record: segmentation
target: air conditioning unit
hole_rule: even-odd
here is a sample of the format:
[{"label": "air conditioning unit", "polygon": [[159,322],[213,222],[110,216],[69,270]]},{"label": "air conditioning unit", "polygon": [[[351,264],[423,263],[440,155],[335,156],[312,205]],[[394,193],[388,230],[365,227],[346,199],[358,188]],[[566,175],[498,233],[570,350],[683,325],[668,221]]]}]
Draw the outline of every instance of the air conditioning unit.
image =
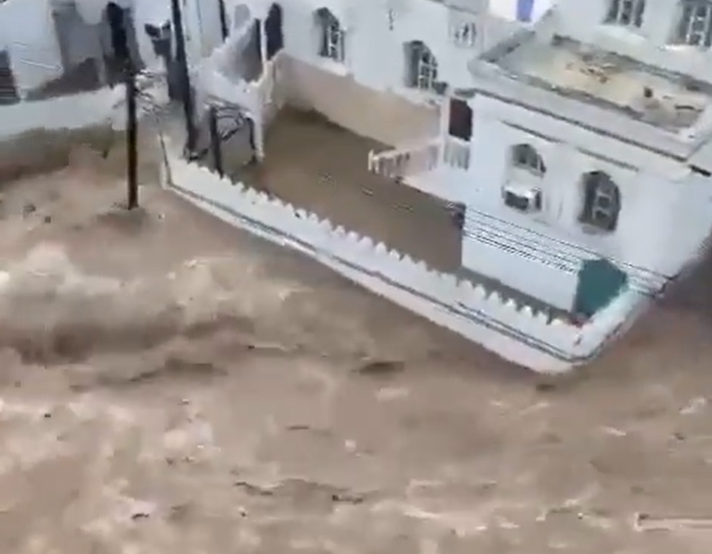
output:
[{"label": "air conditioning unit", "polygon": [[504,187],[504,201],[505,205],[522,212],[535,212],[541,210],[542,198],[541,189],[512,184],[509,184]]}]

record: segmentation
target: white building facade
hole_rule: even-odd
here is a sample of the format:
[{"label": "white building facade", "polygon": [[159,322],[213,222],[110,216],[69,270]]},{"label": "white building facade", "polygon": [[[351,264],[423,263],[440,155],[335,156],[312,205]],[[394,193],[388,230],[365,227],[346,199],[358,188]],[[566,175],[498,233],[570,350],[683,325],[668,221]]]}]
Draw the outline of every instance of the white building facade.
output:
[{"label": "white building facade", "polygon": [[[306,105],[346,128],[394,147],[368,156],[370,169],[463,208],[461,270],[516,303],[533,303],[567,315],[578,325],[590,321],[618,298],[630,297],[625,309],[632,315],[648,299],[655,296],[704,250],[712,225],[710,167],[698,159],[707,146],[706,128],[712,128],[707,57],[712,36],[699,1],[653,4],[635,0],[601,0],[587,3],[584,17],[578,1],[561,0],[555,8],[521,17],[522,3],[505,8],[482,1],[451,2],[388,0],[358,3],[347,0],[296,0],[282,5],[260,0],[228,3],[228,13],[243,13],[231,21],[231,37],[209,58],[201,77],[201,89],[220,99],[244,107],[258,127],[258,152],[263,157],[261,134],[269,120],[264,77],[250,81],[227,68],[228,52],[247,48],[255,19],[261,28],[259,54],[273,84],[276,79],[291,99],[304,97]],[[278,13],[280,55],[270,49],[270,21]]]},{"label": "white building facade", "polygon": [[[189,0],[183,6],[187,51],[200,108],[216,102],[237,106],[253,124],[256,157],[265,157],[263,134],[285,100],[320,113],[346,129],[387,145],[364,160],[369,169],[457,206],[462,215],[460,272],[450,275],[430,275],[433,288],[442,285],[438,302],[459,313],[457,325],[443,322],[476,341],[480,335],[471,330],[479,325],[527,347],[509,359],[545,370],[547,358],[559,369],[587,359],[624,327],[627,321],[705,250],[712,227],[712,53],[712,3],[704,0],[592,0],[586,3],[562,0],[554,7],[526,0],[375,0],[367,3],[350,0],[230,0],[210,2]],[[170,19],[170,4],[132,4],[138,52],[145,66],[159,63],[146,25],[161,27]],[[497,338],[487,341],[487,347],[501,351]],[[377,248],[369,263],[381,264]],[[305,237],[317,231],[304,228]]]},{"label": "white building facade", "polygon": [[[456,92],[472,113],[471,135],[465,140],[450,135],[445,116],[438,147],[425,143],[373,156],[374,169],[401,175],[408,184],[466,206],[462,265],[561,309],[589,317],[621,291],[654,296],[704,249],[712,224],[710,84],[712,80],[712,3],[705,1],[598,0],[584,3],[562,0],[542,20],[476,56],[470,65],[474,85]],[[590,271],[593,261],[608,267],[608,279]]]}]

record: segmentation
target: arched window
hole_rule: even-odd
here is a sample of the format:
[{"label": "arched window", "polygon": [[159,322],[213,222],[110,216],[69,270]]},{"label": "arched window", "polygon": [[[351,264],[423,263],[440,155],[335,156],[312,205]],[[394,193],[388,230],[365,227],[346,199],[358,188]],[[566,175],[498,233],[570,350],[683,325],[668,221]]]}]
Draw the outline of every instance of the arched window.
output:
[{"label": "arched window", "polygon": [[516,168],[526,170],[537,176],[542,177],[546,174],[546,167],[541,156],[534,147],[528,144],[520,144],[512,147],[512,165]]},{"label": "arched window", "polygon": [[438,75],[438,64],[436,59],[430,50],[423,42],[418,41],[414,41],[406,44],[406,82],[407,86],[421,90],[437,92],[436,87]]},{"label": "arched window", "polygon": [[343,62],[345,57],[344,44],[344,32],[338,19],[334,16],[332,12],[325,8],[322,8],[316,11],[316,17],[319,28],[320,35],[319,54],[322,57],[328,58],[337,62]]},{"label": "arched window", "polygon": [[583,223],[608,231],[612,231],[616,229],[621,205],[620,190],[607,173],[600,171],[594,171],[584,175],[582,180],[583,190],[583,207],[580,219]]}]

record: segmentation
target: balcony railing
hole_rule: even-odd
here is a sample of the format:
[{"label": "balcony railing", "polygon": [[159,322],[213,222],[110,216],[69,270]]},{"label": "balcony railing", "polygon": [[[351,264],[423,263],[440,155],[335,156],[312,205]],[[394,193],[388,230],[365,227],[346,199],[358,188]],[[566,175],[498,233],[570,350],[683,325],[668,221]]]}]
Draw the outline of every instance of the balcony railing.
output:
[{"label": "balcony railing", "polygon": [[448,136],[443,141],[443,162],[447,165],[453,168],[463,170],[468,170],[470,166],[470,159],[471,155],[470,150],[470,144],[463,140]]},{"label": "balcony railing", "polygon": [[440,148],[438,141],[431,141],[415,146],[390,150],[378,153],[371,151],[368,156],[368,166],[369,170],[385,177],[396,179],[433,170],[437,166]]},{"label": "balcony railing", "polygon": [[369,152],[368,164],[369,170],[389,178],[403,178],[432,171],[442,164],[451,168],[464,171],[470,168],[470,146],[468,142],[452,137],[448,137],[442,140],[436,139],[416,146],[400,148],[377,153]]}]

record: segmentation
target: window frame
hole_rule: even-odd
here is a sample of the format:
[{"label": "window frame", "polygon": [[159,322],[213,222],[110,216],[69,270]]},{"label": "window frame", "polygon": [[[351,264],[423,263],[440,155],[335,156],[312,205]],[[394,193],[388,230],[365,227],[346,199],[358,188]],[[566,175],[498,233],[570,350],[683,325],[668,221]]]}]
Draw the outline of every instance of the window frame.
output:
[{"label": "window frame", "polygon": [[414,41],[407,44],[409,77],[408,80],[408,87],[425,92],[437,92],[436,82],[438,82],[439,66],[437,59],[430,48],[426,44],[421,41]]},{"label": "window frame", "polygon": [[583,196],[583,205],[579,220],[583,223],[601,231],[612,232],[617,229],[622,204],[620,189],[611,177],[604,171],[592,171],[582,176]]},{"label": "window frame", "polygon": [[511,147],[511,164],[514,169],[528,172],[537,177],[542,178],[546,175],[547,168],[542,156],[535,147],[527,143],[520,143]]},{"label": "window frame", "polygon": [[695,48],[708,49],[712,46],[712,1],[708,0],[683,0],[680,5],[680,12],[677,24],[676,39],[677,44],[683,45]]},{"label": "window frame", "polygon": [[609,7],[605,22],[607,24],[630,29],[639,29],[642,27],[647,5],[646,0],[610,0]]},{"label": "window frame", "polygon": [[345,60],[345,32],[339,20],[331,11],[326,8],[321,8],[316,14],[319,25],[320,37],[319,52],[319,56],[337,63],[343,63]]}]

